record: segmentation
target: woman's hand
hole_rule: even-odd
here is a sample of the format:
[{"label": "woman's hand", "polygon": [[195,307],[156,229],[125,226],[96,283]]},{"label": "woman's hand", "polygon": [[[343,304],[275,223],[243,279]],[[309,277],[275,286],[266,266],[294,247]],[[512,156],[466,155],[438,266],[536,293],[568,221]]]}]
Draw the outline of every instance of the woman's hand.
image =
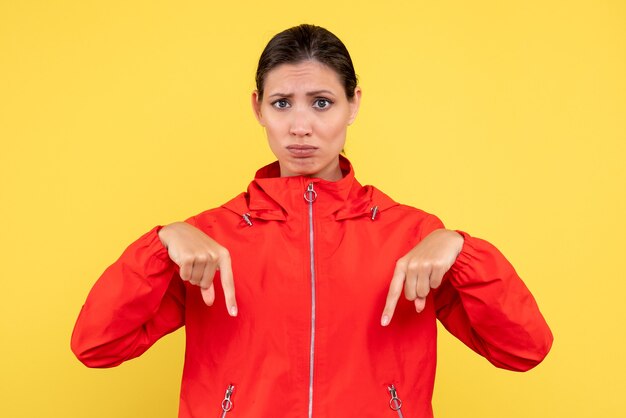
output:
[{"label": "woman's hand", "polygon": [[215,294],[213,281],[216,270],[220,270],[221,281],[228,311],[231,316],[237,316],[237,308],[230,256],[228,250],[200,230],[185,222],[176,222],[163,227],[159,232],[159,237],[163,245],[167,248],[170,259],[180,267],[180,278],[200,287],[203,299],[206,304],[211,306],[215,299]]},{"label": "woman's hand", "polygon": [[431,289],[436,289],[441,284],[444,274],[451,268],[462,248],[464,241],[463,237],[457,232],[445,229],[438,229],[428,235],[408,253],[397,261],[387,298],[381,321],[382,326],[388,325],[394,313],[396,305],[403,290],[406,298],[414,302],[417,313],[424,309],[426,298]]}]

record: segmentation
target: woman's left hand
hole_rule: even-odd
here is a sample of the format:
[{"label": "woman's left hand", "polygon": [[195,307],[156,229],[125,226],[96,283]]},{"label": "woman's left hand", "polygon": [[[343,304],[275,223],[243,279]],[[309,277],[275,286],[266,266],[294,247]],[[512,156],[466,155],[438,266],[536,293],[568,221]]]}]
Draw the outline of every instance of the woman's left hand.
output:
[{"label": "woman's left hand", "polygon": [[382,326],[388,325],[392,318],[398,301],[403,291],[407,299],[414,302],[417,313],[424,309],[427,296],[431,289],[436,289],[441,283],[444,275],[454,263],[462,248],[464,241],[463,236],[453,230],[439,229],[432,232],[404,256],[397,261],[387,298],[381,321]]}]

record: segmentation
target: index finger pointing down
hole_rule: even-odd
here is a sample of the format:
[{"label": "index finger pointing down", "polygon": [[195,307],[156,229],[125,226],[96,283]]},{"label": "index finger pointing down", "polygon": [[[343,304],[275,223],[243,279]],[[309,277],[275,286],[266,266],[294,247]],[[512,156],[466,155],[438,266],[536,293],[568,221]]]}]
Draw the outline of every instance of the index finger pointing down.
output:
[{"label": "index finger pointing down", "polygon": [[220,258],[219,263],[220,277],[226,303],[226,306],[230,315],[234,317],[237,316],[238,310],[235,295],[235,289],[230,257],[227,253]]},{"label": "index finger pointing down", "polygon": [[405,269],[401,264],[397,264],[390,285],[386,300],[385,306],[381,320],[381,325],[386,326],[389,324],[394,313],[397,303],[403,291],[406,274]]}]

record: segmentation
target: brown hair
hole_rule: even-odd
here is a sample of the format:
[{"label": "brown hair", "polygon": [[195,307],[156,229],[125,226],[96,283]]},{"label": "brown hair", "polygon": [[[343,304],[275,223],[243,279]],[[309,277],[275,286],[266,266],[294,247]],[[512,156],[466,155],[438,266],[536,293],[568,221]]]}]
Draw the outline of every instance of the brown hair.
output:
[{"label": "brown hair", "polygon": [[354,91],[358,83],[351,58],[345,45],[331,32],[321,27],[307,24],[303,24],[285,30],[275,35],[269,42],[260,56],[256,74],[256,84],[259,100],[263,98],[265,76],[273,69],[282,64],[295,64],[308,60],[315,60],[334,70],[338,75],[344,87],[346,96],[350,101],[354,96]]}]

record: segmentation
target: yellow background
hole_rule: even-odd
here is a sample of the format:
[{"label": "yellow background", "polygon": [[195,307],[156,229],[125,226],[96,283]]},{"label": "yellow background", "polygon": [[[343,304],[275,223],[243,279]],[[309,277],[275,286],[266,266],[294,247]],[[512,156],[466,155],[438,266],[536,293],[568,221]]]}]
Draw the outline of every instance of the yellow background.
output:
[{"label": "yellow background", "polygon": [[534,293],[556,337],[552,352],[538,368],[525,374],[497,370],[445,333],[441,333],[439,367],[434,403],[436,417],[626,417],[626,317],[624,263],[626,228],[626,3],[622,1],[452,1],[318,2],[104,1],[0,1],[0,9],[0,417],[175,417],[185,334],[180,331],[163,339],[141,358],[110,370],[89,370],[70,353],[69,340],[74,321],[92,283],[130,242],[154,225],[175,221],[219,204],[242,190],[258,167],[272,160],[263,132],[252,116],[249,104],[256,62],[264,45],[275,32],[303,22],[319,24],[338,34],[351,51],[364,93],[361,112],[349,135],[347,150],[361,182],[375,184],[396,199],[439,215],[447,225],[490,240],[508,256]]}]

